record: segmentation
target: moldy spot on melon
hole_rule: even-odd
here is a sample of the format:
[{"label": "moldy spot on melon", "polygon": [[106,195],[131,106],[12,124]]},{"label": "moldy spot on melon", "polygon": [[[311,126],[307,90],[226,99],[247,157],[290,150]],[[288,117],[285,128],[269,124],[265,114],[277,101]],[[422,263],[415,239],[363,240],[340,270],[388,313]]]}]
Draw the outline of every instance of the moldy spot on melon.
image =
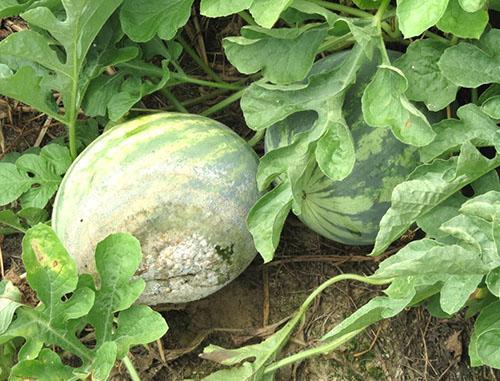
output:
[{"label": "moldy spot on melon", "polygon": [[[161,239],[156,241],[148,252],[156,254],[145,256],[141,269],[141,277],[147,281],[146,289],[142,299],[154,303],[175,302],[199,298],[206,293],[207,288],[217,287],[231,280],[231,257],[234,252],[234,245],[224,247],[211,244],[207,238],[197,233],[185,234],[185,238],[180,238],[180,231],[175,234],[171,232],[164,235]],[[163,300],[155,300],[163,296]],[[169,295],[166,301],[165,294]]]}]

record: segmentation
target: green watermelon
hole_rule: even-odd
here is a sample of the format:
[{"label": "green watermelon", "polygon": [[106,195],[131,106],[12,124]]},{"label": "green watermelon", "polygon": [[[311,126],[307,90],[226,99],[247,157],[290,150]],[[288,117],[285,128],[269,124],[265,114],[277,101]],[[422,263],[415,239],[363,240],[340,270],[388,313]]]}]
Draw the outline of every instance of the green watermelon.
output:
[{"label": "green watermelon", "polygon": [[[378,231],[380,220],[390,206],[391,194],[395,186],[401,182],[420,164],[416,147],[406,145],[397,140],[389,129],[373,128],[367,125],[362,117],[361,100],[363,92],[377,69],[377,61],[365,63],[358,73],[356,82],[348,91],[344,105],[344,116],[351,130],[356,150],[356,162],[352,173],[342,181],[333,181],[322,173],[318,166],[306,174],[307,179],[300,219],[305,225],[326,238],[348,245],[364,245],[373,244]],[[268,152],[291,142],[296,134],[311,128],[318,115],[313,110],[293,114],[284,120],[267,129],[265,140],[266,151]],[[329,56],[315,63],[309,75],[339,66],[347,53],[340,52]],[[436,115],[425,112],[430,120],[436,120]],[[390,52],[392,58],[397,57],[400,53]]]},{"label": "green watermelon", "polygon": [[56,197],[52,218],[53,228],[83,272],[95,273],[93,254],[96,244],[111,233],[124,231],[135,235],[141,243],[144,255],[138,275],[146,281],[146,289],[139,301],[149,304],[189,302],[206,296],[221,288],[242,272],[257,254],[245,222],[246,215],[259,196],[255,179],[258,162],[257,156],[246,142],[224,125],[204,117],[173,113],[163,113],[144,117],[116,126],[93,142],[75,161],[66,174]]}]

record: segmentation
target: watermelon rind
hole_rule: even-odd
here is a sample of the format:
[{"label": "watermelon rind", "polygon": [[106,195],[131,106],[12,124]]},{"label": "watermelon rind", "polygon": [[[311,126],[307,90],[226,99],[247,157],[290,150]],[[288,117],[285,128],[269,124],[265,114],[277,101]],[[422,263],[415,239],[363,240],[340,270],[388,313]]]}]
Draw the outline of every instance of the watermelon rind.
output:
[{"label": "watermelon rind", "polygon": [[218,290],[239,275],[255,257],[256,251],[245,223],[247,213],[259,196],[255,178],[258,162],[257,156],[248,144],[229,128],[213,120],[199,116],[174,113],[159,113],[154,115],[139,118],[114,127],[102,135],[83,151],[69,169],[56,196],[52,218],[52,225],[56,233],[76,261],[81,272],[95,273],[94,251],[98,242],[114,232],[129,232],[140,240],[143,252],[143,259],[137,275],[146,281],[146,288],[139,301],[151,305],[163,303],[183,303],[202,298]]}]

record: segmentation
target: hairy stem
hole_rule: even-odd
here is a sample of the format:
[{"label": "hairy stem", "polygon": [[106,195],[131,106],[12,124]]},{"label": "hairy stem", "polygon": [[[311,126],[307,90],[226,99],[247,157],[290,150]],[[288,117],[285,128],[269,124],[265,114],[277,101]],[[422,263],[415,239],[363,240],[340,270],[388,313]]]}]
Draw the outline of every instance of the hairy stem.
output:
[{"label": "hairy stem", "polygon": [[254,147],[262,140],[265,135],[265,129],[264,129],[257,131],[254,135],[248,142],[249,145],[253,147]]},{"label": "hairy stem", "polygon": [[125,356],[122,360],[123,363],[127,369],[128,372],[132,381],[141,381],[141,380],[138,373],[128,356]]},{"label": "hairy stem", "polygon": [[239,90],[243,88],[240,85],[222,82],[213,82],[200,79],[187,76],[187,75],[176,73],[170,73],[171,78],[180,81],[176,84],[183,83],[189,83],[196,84],[202,86],[217,88],[231,90]]},{"label": "hairy stem", "polygon": [[200,115],[204,116],[208,116],[213,114],[223,109],[241,98],[245,89],[243,89],[239,91],[226,98],[220,102],[214,105],[200,113]]},{"label": "hairy stem", "polygon": [[338,338],[327,342],[327,343],[305,350],[275,362],[270,365],[265,369],[264,374],[270,373],[278,369],[288,365],[302,361],[305,359],[318,356],[324,354],[326,354],[337,348],[357,335],[365,329],[359,329],[361,330],[356,330]]},{"label": "hairy stem", "polygon": [[249,13],[245,11],[242,11],[237,14],[249,25],[251,25],[253,26],[257,25],[253,18],[252,17]]},{"label": "hairy stem", "polygon": [[200,67],[200,68],[204,70],[206,74],[214,80],[214,81],[224,83],[224,81],[213,71],[211,67],[204,62],[199,56],[194,49],[191,48],[191,47],[181,35],[180,35],[176,38],[179,42],[183,47],[183,48]]},{"label": "hairy stem", "polygon": [[424,35],[435,40],[442,42],[448,45],[452,44],[451,43],[448,39],[439,35],[428,30],[424,32]]},{"label": "hairy stem", "polygon": [[[289,329],[291,331],[302,319],[311,304],[319,294],[320,294],[327,288],[338,282],[345,280],[354,280],[374,285],[382,285],[390,283],[393,279],[375,279],[368,277],[355,274],[342,274],[331,278],[324,282],[311,293],[304,302],[294,316],[283,329]],[[297,361],[301,361],[307,358],[326,353],[336,348],[365,329],[361,329],[349,333],[336,339],[333,339],[322,345],[296,354],[287,358],[280,360],[266,368],[265,373],[268,373],[279,368]]]},{"label": "hairy stem", "polygon": [[171,91],[165,88],[161,90],[161,92],[168,100],[177,111],[184,113],[189,113],[189,112],[183,104],[173,95]]},{"label": "hairy stem", "polygon": [[350,7],[342,4],[333,3],[323,0],[308,0],[327,9],[340,12],[354,16],[362,18],[370,18],[373,16],[371,13],[361,10],[357,8]]}]

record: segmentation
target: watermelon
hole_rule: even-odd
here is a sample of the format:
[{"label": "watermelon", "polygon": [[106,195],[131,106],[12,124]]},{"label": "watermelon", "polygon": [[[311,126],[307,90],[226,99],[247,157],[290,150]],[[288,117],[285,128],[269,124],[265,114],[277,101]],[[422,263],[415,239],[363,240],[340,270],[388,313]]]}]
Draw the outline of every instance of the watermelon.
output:
[{"label": "watermelon", "polygon": [[80,272],[96,273],[93,255],[96,244],[110,234],[116,232],[129,232],[140,240],[143,251],[143,260],[137,275],[145,280],[146,288],[139,302],[152,305],[162,303],[184,303],[204,297],[220,289],[243,271],[257,254],[245,222],[246,215],[259,196],[255,178],[259,158],[246,142],[224,125],[204,117],[174,113],[160,113],[152,116],[142,117],[114,127],[94,141],[74,162],[64,178],[56,197],[52,218],[53,228],[70,253],[76,259]]},{"label": "watermelon", "polygon": [[[307,173],[306,186],[304,191],[302,211],[298,217],[308,227],[326,238],[348,245],[366,245],[373,244],[378,231],[380,220],[390,206],[391,194],[395,186],[401,182],[420,164],[416,147],[406,145],[397,140],[389,129],[369,127],[364,121],[361,106],[361,99],[363,92],[377,69],[376,60],[364,64],[358,73],[356,82],[347,92],[344,107],[344,116],[351,130],[356,150],[356,162],[352,173],[342,181],[333,181],[321,172],[318,165]],[[293,114],[284,120],[272,126],[266,131],[265,146],[267,152],[292,142],[295,134],[311,129],[318,115],[311,110]],[[340,52],[329,56],[315,63],[309,75],[339,66],[348,52]],[[430,121],[436,121],[440,116],[424,111]],[[390,52],[392,58],[398,57],[399,53]]]}]

